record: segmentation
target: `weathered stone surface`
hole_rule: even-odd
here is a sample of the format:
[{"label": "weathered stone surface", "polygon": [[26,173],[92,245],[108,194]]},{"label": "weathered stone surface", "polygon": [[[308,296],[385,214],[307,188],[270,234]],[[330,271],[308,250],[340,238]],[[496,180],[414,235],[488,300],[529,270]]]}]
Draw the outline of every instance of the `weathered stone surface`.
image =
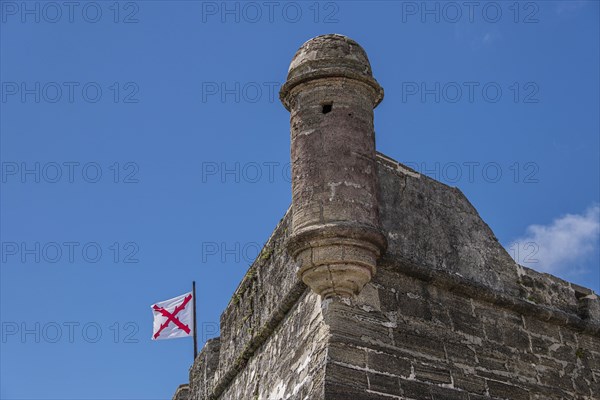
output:
[{"label": "weathered stone surface", "polygon": [[207,341],[199,355],[190,369],[190,386],[189,390],[191,394],[190,399],[207,398],[213,392],[215,384],[215,375],[219,367],[219,360],[221,343],[220,338],[215,338]]},{"label": "weathered stone surface", "polygon": [[326,347],[328,334],[328,327],[323,323],[320,308],[320,301],[316,295],[307,291],[285,318],[280,325],[268,338],[248,361],[244,368],[239,372],[224,391],[218,398],[224,400],[253,399],[322,399],[322,382],[325,372]]},{"label": "weathered stone surface", "polygon": [[[290,236],[296,235],[294,224],[298,221],[315,232],[322,228],[321,206],[312,210],[311,196],[292,205],[239,286],[221,319],[221,338],[207,342],[190,371],[190,385],[179,387],[174,400],[322,400],[384,400],[395,399],[418,400],[592,400],[600,398],[600,301],[593,291],[517,265],[460,191],[426,177],[380,154],[373,158],[373,175],[369,184],[341,194],[336,205],[322,195],[322,175],[332,167],[319,162],[301,165],[316,185],[312,199],[331,207],[324,215],[338,215],[350,224],[338,224],[313,236],[296,236],[312,245],[295,255],[306,260],[299,263],[287,252],[298,250]],[[325,300],[305,286],[296,273],[308,263],[323,265],[350,260],[354,264],[375,264],[374,257],[356,252],[355,243],[346,248],[346,241],[373,243],[379,225],[389,244],[366,283],[356,283],[349,291],[331,292]],[[340,47],[326,41],[315,48],[307,47],[290,72],[290,80],[311,81],[320,61],[333,68],[337,58],[352,80],[370,79],[370,67],[356,70],[357,65],[369,65],[366,56],[347,41]],[[352,198],[369,199],[370,188],[375,187],[376,209],[352,208]],[[349,92],[360,90],[372,112],[373,95],[364,84],[348,83]],[[335,139],[327,138],[329,149],[321,154],[336,166]],[[369,175],[349,168],[346,172],[360,180]],[[344,266],[335,273],[348,272],[347,281],[352,282],[356,275]],[[293,110],[302,95],[298,93],[288,106]],[[367,228],[361,233],[354,230],[357,222]],[[349,207],[338,214],[334,209]]]},{"label": "weathered stone surface", "polygon": [[287,81],[281,89],[280,98],[290,113],[292,180],[292,232],[288,246],[291,255],[299,262],[299,277],[317,293],[324,297],[340,295],[349,297],[359,293],[375,272],[377,259],[385,248],[385,240],[379,224],[378,187],[375,163],[375,143],[373,123],[373,108],[381,101],[383,90],[372,76],[370,64],[365,52],[355,41],[340,35],[324,35],[310,40],[301,46],[291,63]]},{"label": "weathered stone surface", "polygon": [[189,385],[187,384],[181,384],[177,389],[173,397],[173,400],[189,400]]}]

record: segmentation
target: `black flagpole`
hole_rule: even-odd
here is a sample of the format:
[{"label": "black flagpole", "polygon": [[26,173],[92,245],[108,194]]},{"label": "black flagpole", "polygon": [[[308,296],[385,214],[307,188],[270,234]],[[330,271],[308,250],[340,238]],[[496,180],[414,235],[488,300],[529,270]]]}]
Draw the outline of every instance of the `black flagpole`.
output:
[{"label": "black flagpole", "polygon": [[196,325],[197,327],[196,320],[196,298],[195,281],[193,281],[192,289],[193,301],[193,331],[194,353],[194,362],[197,356],[197,332]]}]

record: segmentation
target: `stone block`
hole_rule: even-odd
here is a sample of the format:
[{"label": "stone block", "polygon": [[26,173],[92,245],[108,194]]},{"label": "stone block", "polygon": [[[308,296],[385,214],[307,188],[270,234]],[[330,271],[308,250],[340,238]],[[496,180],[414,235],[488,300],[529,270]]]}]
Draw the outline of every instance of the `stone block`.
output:
[{"label": "stone block", "polygon": [[530,400],[530,396],[529,391],[518,386],[507,383],[489,380],[487,382],[490,396],[499,398],[503,399],[518,400]]},{"label": "stone block", "polygon": [[368,367],[370,371],[378,372],[398,376],[408,377],[411,372],[411,362],[407,359],[386,353],[370,351],[368,353]]},{"label": "stone block", "polygon": [[418,380],[430,382],[436,384],[450,384],[451,382],[450,372],[449,369],[439,366],[427,364],[417,362],[413,362],[415,374]]}]

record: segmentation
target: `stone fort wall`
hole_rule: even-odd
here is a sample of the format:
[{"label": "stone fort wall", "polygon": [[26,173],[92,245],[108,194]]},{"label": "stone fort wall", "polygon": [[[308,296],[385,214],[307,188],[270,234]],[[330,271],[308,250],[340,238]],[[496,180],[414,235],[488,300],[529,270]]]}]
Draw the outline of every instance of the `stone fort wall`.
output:
[{"label": "stone fort wall", "polygon": [[381,222],[389,244],[385,257],[377,264],[378,272],[355,299],[335,298],[323,300],[304,285],[295,275],[296,266],[285,249],[291,219],[288,212],[236,291],[221,319],[221,338],[207,343],[190,371],[190,383],[184,399],[261,399],[268,400],[291,399],[504,399],[517,400],[600,399],[600,301],[592,291],[518,265],[514,262],[460,191],[421,175],[380,154],[377,161],[381,195]]},{"label": "stone fort wall", "polygon": [[461,191],[422,175],[375,151],[374,109],[383,98],[383,89],[374,78],[366,53],[354,40],[336,34],[316,37],[303,44],[294,57],[279,96],[291,115],[292,205],[235,292],[221,318],[220,337],[207,342],[190,371],[189,384],[178,387],[175,400],[521,400],[600,400],[600,299],[590,290],[516,264]]}]

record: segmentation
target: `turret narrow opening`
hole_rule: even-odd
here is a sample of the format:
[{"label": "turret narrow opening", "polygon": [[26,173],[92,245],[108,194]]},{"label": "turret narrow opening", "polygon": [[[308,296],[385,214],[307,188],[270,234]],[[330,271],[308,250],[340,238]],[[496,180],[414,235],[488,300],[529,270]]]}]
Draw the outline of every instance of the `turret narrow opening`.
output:
[{"label": "turret narrow opening", "polygon": [[322,113],[325,114],[326,114],[332,111],[332,103],[325,103],[327,104],[323,104],[322,109]]}]

